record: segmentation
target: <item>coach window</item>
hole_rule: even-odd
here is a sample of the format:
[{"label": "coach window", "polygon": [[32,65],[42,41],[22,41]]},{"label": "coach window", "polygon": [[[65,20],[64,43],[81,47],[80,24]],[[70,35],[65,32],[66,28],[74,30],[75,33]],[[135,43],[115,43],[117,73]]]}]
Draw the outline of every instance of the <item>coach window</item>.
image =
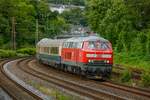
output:
[{"label": "coach window", "polygon": [[48,52],[49,50],[48,54],[52,53],[51,52],[51,47],[49,47],[49,48]]},{"label": "coach window", "polygon": [[43,51],[43,47],[40,47],[40,53],[44,52]]},{"label": "coach window", "polygon": [[47,47],[47,53],[49,53],[49,47]]},{"label": "coach window", "polygon": [[44,51],[48,54],[49,53],[49,49],[50,48],[46,47],[46,51]]},{"label": "coach window", "polygon": [[40,53],[42,53],[42,47],[40,47]]},{"label": "coach window", "polygon": [[42,48],[45,50],[43,50],[45,54],[46,50],[46,47]]},{"label": "coach window", "polygon": [[44,52],[44,47],[41,48],[42,52],[43,54]]},{"label": "coach window", "polygon": [[51,47],[51,54],[59,54],[59,48],[57,47]]},{"label": "coach window", "polygon": [[47,53],[47,47],[45,47],[45,53]]},{"label": "coach window", "polygon": [[44,47],[42,47],[42,53],[44,53]]}]

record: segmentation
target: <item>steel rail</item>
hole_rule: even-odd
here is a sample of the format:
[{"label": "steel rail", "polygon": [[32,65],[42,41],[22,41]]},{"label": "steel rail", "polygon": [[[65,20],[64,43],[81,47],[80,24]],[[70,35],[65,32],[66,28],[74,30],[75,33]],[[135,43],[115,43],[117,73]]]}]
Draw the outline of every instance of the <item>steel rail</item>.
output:
[{"label": "steel rail", "polygon": [[[0,66],[1,74],[3,74],[3,76],[5,76],[8,80],[10,82],[14,85],[11,86],[15,86],[16,89],[18,89],[18,87],[21,91],[26,93],[27,94],[28,94],[29,97],[27,97],[27,95],[23,94],[22,96],[26,96],[24,98],[28,98],[28,100],[30,96],[31,97],[33,97],[31,99],[35,98],[33,99],[38,100],[42,100],[42,98],[36,95],[30,91],[26,89],[26,88],[19,84],[14,80],[12,79],[6,74],[4,69],[3,66],[7,63],[13,60],[14,60],[16,59],[11,59],[9,60],[5,60],[1,62]],[[1,86],[3,90],[7,92],[9,96],[11,96],[13,100],[20,100],[21,99],[20,96],[19,96],[15,94],[11,91],[10,90],[11,87],[8,87],[5,83],[1,82]],[[28,58],[24,58],[22,59],[26,59]],[[16,91],[17,91],[17,90],[13,90]]]}]

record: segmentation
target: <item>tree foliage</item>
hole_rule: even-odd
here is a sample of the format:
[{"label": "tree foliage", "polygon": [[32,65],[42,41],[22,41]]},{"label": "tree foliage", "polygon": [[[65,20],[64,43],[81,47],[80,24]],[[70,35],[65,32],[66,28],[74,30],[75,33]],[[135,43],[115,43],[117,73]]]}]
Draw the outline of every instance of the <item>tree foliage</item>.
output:
[{"label": "tree foliage", "polygon": [[[47,0],[6,0],[0,0],[0,23],[1,21],[0,28],[0,45],[2,45],[1,48],[11,48],[12,38],[12,20],[13,16],[15,19],[15,23],[14,23],[16,31],[16,39],[17,47],[20,48],[20,47],[33,46],[35,42],[36,23],[36,20],[38,20],[39,28],[38,26],[39,34],[39,39],[46,37],[51,37],[59,33],[65,29],[67,29],[67,24],[63,18],[58,17],[58,13],[56,12],[51,12],[49,8],[49,5]],[[59,28],[62,27],[64,28]],[[55,26],[57,27],[54,27]],[[60,29],[57,29],[58,28]]]},{"label": "tree foliage", "polygon": [[79,8],[72,8],[72,9],[64,11],[61,15],[66,21],[66,22],[70,24],[77,25],[87,26],[87,22],[84,14],[84,11]]},{"label": "tree foliage", "polygon": [[150,1],[148,0],[87,0],[86,5],[86,14],[88,21],[89,26],[95,31],[99,33],[103,36],[110,40],[113,44],[113,45],[118,52],[124,51],[126,52],[133,51],[133,53],[145,54],[149,54],[150,52],[150,27],[150,12],[149,14],[150,8]]},{"label": "tree foliage", "polygon": [[84,5],[84,1],[86,0],[48,0],[49,3],[58,4],[67,4],[78,5],[81,6],[79,5]]}]

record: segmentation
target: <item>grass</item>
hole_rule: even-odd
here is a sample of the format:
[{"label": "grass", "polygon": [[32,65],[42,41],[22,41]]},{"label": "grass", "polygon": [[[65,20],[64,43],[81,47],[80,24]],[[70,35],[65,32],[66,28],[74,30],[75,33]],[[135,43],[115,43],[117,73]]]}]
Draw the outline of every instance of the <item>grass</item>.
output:
[{"label": "grass", "polygon": [[[133,71],[140,72],[142,73],[141,78],[142,79],[137,82],[135,82],[141,86],[148,87],[150,87],[150,57],[148,56],[143,56],[133,53],[127,53],[123,52],[125,53],[114,53],[114,62],[115,64],[119,64],[123,65],[123,66],[125,70],[120,73],[122,73],[121,76],[117,77],[119,78],[114,80],[117,80],[123,83],[131,84],[135,83],[133,82],[135,81],[130,78],[132,77],[131,74]],[[113,69],[114,72],[117,70]]]},{"label": "grass", "polygon": [[40,91],[44,94],[50,97],[55,100],[80,100],[78,98],[70,95],[68,95],[65,93],[53,87],[48,88],[48,87],[42,85],[34,82],[35,81],[29,81],[28,84],[29,84]]},{"label": "grass", "polygon": [[127,70],[123,72],[121,77],[121,81],[124,82],[129,82],[131,80],[132,76],[130,71]]},{"label": "grass", "polygon": [[150,57],[140,56],[131,54],[123,53],[115,53],[114,56],[114,60],[115,64],[121,64],[126,66],[127,67],[132,69],[133,68],[139,70],[147,71],[148,69],[150,72],[150,65],[149,67],[150,63],[150,59],[149,61]]}]

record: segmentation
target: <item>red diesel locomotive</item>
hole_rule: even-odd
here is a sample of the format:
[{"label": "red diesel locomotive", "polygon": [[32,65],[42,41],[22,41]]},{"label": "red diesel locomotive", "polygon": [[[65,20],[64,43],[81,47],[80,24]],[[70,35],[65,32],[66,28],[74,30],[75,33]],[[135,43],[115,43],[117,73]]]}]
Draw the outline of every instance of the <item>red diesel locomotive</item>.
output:
[{"label": "red diesel locomotive", "polygon": [[52,65],[59,69],[60,69],[81,75],[84,75],[88,77],[89,78],[95,78],[93,79],[108,77],[110,76],[112,70],[113,60],[113,52],[111,44],[109,41],[101,37],[97,36],[82,36],[80,37],[74,37],[67,39],[42,39],[37,45],[37,59],[46,64]]}]

